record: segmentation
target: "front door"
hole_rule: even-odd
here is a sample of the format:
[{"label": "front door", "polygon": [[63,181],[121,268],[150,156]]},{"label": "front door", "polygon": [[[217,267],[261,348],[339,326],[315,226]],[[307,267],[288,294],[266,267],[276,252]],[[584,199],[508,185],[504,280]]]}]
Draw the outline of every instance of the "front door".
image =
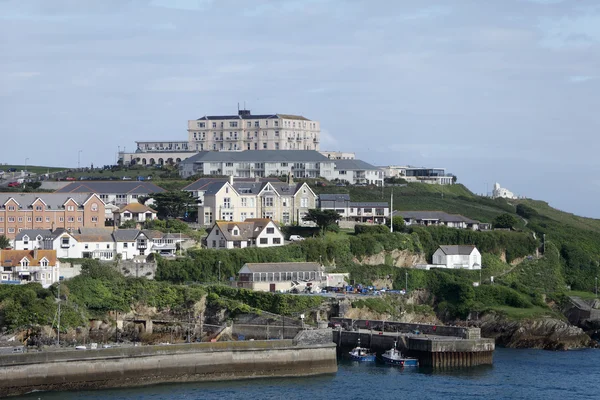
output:
[{"label": "front door", "polygon": [[276,290],[276,284],[272,283],[270,285],[270,292],[275,292]]}]

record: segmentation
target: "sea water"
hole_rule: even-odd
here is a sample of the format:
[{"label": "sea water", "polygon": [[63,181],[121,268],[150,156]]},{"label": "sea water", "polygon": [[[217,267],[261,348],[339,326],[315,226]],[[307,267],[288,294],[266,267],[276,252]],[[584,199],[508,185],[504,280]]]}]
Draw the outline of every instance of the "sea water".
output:
[{"label": "sea water", "polygon": [[519,350],[498,348],[495,353],[493,365],[468,368],[457,368],[441,370],[427,370],[419,368],[400,368],[375,364],[340,361],[338,374],[304,378],[264,379],[209,383],[164,384],[141,388],[72,392],[36,393],[20,398],[47,400],[68,400],[81,399],[92,400],[109,399],[113,400],[212,399],[286,399],[325,400],[350,399],[408,399],[425,400],[429,399],[444,400],[481,398],[486,399],[503,399],[552,400],[589,399],[600,400],[600,350],[590,349],[561,352],[554,352],[539,350]]}]

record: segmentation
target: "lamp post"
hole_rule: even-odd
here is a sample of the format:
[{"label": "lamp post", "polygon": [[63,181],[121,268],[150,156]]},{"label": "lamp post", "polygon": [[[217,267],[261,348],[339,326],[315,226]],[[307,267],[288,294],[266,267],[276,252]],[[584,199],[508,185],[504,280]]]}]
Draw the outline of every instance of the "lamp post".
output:
[{"label": "lamp post", "polygon": [[78,169],[80,169],[80,155],[82,151],[83,150],[78,150]]},{"label": "lamp post", "polygon": [[408,293],[408,271],[406,271],[405,274],[405,292]]},{"label": "lamp post", "polygon": [[221,262],[219,259],[218,264],[218,278],[220,284],[221,278]]}]

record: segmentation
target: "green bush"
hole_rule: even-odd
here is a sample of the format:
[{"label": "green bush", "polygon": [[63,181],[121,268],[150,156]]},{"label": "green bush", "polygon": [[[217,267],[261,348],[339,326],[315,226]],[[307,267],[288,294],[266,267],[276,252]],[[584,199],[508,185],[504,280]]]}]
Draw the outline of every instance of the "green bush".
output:
[{"label": "green bush", "polygon": [[356,235],[365,234],[381,234],[390,233],[390,228],[385,225],[374,224],[374,225],[361,224],[357,224],[354,229]]}]

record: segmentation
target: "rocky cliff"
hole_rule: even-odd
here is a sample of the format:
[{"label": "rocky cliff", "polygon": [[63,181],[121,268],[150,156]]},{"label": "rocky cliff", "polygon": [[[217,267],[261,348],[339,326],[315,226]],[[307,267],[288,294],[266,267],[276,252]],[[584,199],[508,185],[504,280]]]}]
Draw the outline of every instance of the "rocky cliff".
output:
[{"label": "rocky cliff", "polygon": [[597,347],[597,343],[590,338],[583,330],[559,319],[549,317],[533,319],[511,320],[493,313],[488,313],[473,325],[480,327],[482,336],[496,339],[496,344],[511,348],[532,348],[552,350],[564,350],[589,347]]},{"label": "rocky cliff", "polygon": [[385,251],[371,256],[365,256],[360,259],[354,257],[353,262],[364,265],[392,265],[398,267],[412,267],[417,264],[427,264],[424,254],[411,252],[404,250],[393,250],[388,252]]}]

